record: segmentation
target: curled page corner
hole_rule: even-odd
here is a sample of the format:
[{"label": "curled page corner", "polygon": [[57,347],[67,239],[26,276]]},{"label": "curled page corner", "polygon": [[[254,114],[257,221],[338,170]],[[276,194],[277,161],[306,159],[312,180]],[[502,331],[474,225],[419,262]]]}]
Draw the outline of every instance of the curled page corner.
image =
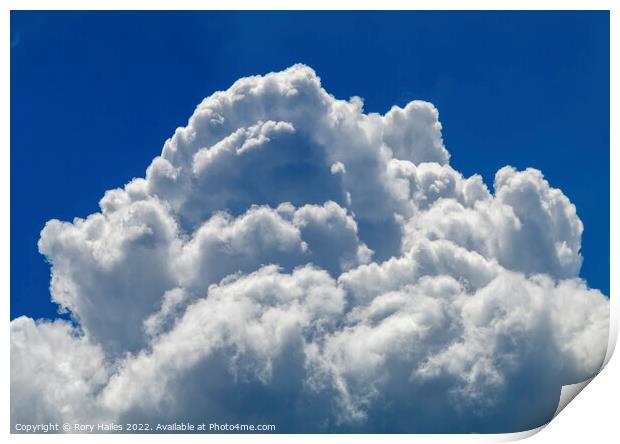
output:
[{"label": "curled page corner", "polygon": [[560,397],[556,411],[553,416],[552,420],[579,394],[598,374],[598,373],[593,376],[581,382],[573,384],[567,385],[562,386]]},{"label": "curled page corner", "polygon": [[583,381],[573,384],[562,386],[560,397],[556,411],[552,419],[554,419],[578,394],[601,372],[608,363],[612,356],[617,342],[618,324],[617,319],[612,312],[610,323],[608,345],[605,357],[599,371],[589,378]]},{"label": "curled page corner", "polygon": [[583,381],[576,383],[562,386],[558,406],[553,416],[552,420],[587,386],[605,367],[613,354],[617,339],[617,322],[610,322],[610,329],[607,351],[603,362],[600,369],[591,377]]},{"label": "curled page corner", "polygon": [[523,440],[532,436],[536,434],[546,427],[547,423],[543,425],[529,430],[518,432],[510,433],[499,435],[495,435],[500,438],[495,442],[513,442]]},{"label": "curled page corner", "polygon": [[541,431],[550,424],[554,419],[598,374],[600,371],[591,377],[583,381],[576,383],[562,386],[557,408],[551,420],[548,422],[538,427],[526,431],[496,435],[500,438],[498,442],[510,442],[519,441],[530,437]]},{"label": "curled page corner", "polygon": [[618,333],[618,321],[617,316],[613,311],[610,315],[610,323],[608,345],[604,360],[599,370],[589,378],[583,381],[576,383],[562,386],[557,408],[551,420],[546,424],[536,429],[531,430],[531,435],[524,436],[523,438],[533,435],[545,427],[585,388],[606,366],[613,355],[617,341]]}]

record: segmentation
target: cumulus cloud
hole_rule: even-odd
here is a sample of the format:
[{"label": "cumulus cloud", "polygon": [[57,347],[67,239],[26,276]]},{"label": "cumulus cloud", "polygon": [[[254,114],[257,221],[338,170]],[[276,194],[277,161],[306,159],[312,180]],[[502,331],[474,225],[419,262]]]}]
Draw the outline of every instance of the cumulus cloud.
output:
[{"label": "cumulus cloud", "polygon": [[199,104],[185,127],[177,129],[148,167],[145,176],[104,194],[99,212],[73,222],[49,221],[42,231],[38,249],[51,262],[51,297],[74,321],[37,321],[24,317],[11,321],[11,422],[209,421],[275,424],[281,432],[509,432],[542,426],[554,414],[562,385],[580,381],[599,371],[607,348],[609,299],[580,279],[582,224],[570,199],[547,182],[540,171],[501,168],[490,191],[478,174],[467,178],[450,166],[437,111],[431,103],[415,101],[381,115],[363,112],[363,99],[338,100],[323,89],[312,68],[296,65],[281,72],[240,79],[227,90],[214,93]]},{"label": "cumulus cloud", "polygon": [[11,414],[13,419],[28,423],[39,423],[71,421],[92,421],[105,420],[105,416],[99,416],[100,412],[94,400],[99,390],[106,385],[110,375],[106,367],[104,353],[98,345],[92,343],[83,333],[76,330],[66,321],[58,320],[53,322],[43,321],[36,322],[26,317],[20,317],[11,321]]}]

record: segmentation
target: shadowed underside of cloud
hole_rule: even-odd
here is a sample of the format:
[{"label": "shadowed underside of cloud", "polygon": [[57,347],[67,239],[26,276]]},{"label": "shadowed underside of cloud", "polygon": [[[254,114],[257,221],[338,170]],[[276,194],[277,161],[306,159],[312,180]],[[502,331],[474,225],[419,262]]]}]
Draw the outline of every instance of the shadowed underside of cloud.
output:
[{"label": "shadowed underside of cloud", "polygon": [[11,422],[201,421],[275,424],[280,432],[512,432],[540,426],[553,416],[562,386],[586,379],[600,368],[607,347],[609,300],[579,278],[582,224],[566,195],[550,186],[538,170],[506,167],[497,172],[492,193],[478,175],[466,178],[450,166],[436,109],[430,103],[415,101],[382,115],[364,113],[362,99],[338,100],[323,90],[313,69],[300,64],[281,72],[240,79],[229,89],[202,100],[184,128],[178,128],[146,171],[146,176],[106,193],[100,202],[101,212],[71,222],[49,221],[40,235],[39,250],[52,263],[51,298],[75,320],[74,324],[21,317],[11,322]]}]

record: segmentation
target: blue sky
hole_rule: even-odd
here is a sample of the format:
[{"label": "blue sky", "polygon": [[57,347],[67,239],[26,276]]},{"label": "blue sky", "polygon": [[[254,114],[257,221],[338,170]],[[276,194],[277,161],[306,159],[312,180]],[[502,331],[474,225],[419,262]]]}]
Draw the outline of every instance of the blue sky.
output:
[{"label": "blue sky", "polygon": [[105,191],[144,174],[144,170],[176,127],[183,125],[201,99],[216,90],[225,89],[239,77],[279,70],[300,61],[313,67],[322,78],[324,87],[341,99],[356,95],[364,97],[366,111],[386,112],[392,104],[403,105],[413,99],[428,100],[437,106],[452,165],[464,174],[481,173],[490,186],[496,170],[508,163],[518,168],[533,167],[541,169],[552,186],[562,189],[575,205],[584,224],[582,275],[591,286],[609,294],[609,15],[605,12],[451,12],[407,12],[381,13],[357,12],[138,13],[12,12],[11,25],[11,318],[24,314],[36,317],[55,317],[56,306],[49,302],[49,267],[37,250],[38,234],[48,219],[82,217],[98,210],[97,203]]}]

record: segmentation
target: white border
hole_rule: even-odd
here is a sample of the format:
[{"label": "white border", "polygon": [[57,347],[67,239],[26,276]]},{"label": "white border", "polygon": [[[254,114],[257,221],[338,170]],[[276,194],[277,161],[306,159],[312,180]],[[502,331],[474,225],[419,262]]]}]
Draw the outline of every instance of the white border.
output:
[{"label": "white border", "polygon": [[[619,308],[618,296],[619,280],[612,270],[620,270],[617,228],[620,223],[618,216],[620,180],[614,172],[618,173],[618,132],[613,122],[618,122],[618,25],[618,10],[612,0],[507,0],[503,1],[479,0],[446,0],[424,1],[384,0],[380,1],[364,0],[353,1],[331,0],[299,0],[294,3],[278,0],[229,0],[217,3],[192,0],[141,0],[94,0],[86,2],[75,0],[61,0],[53,2],[42,0],[4,1],[0,25],[3,40],[0,48],[1,72],[0,135],[2,142],[0,166],[0,233],[1,238],[0,261],[0,286],[4,299],[0,306],[0,312],[5,320],[9,320],[10,203],[10,80],[9,76],[10,56],[10,10],[70,9],[93,10],[188,10],[211,9],[215,10],[244,9],[332,10],[356,8],[370,10],[390,9],[445,10],[485,9],[504,10],[559,10],[568,9],[591,10],[610,10],[611,40],[610,164],[611,172],[611,305],[610,347],[605,361],[609,361],[617,340]],[[431,442],[504,442],[530,437],[531,443],[581,443],[586,440],[603,444],[617,442],[618,432],[614,396],[618,395],[620,368],[617,358],[611,361],[583,392],[578,402],[573,402],[547,426],[527,432],[498,435],[243,435],[178,435],[173,438],[169,435],[149,435],[147,439],[140,435],[22,435],[10,434],[9,401],[10,384],[9,349],[9,327],[7,322],[3,331],[1,376],[3,383],[1,415],[2,433],[12,442],[107,442],[119,439],[123,442],[142,442],[146,440],[161,443],[173,441],[202,442],[225,442],[252,441],[268,443],[315,442],[319,439],[326,442]],[[544,428],[544,433],[535,433]]]}]

